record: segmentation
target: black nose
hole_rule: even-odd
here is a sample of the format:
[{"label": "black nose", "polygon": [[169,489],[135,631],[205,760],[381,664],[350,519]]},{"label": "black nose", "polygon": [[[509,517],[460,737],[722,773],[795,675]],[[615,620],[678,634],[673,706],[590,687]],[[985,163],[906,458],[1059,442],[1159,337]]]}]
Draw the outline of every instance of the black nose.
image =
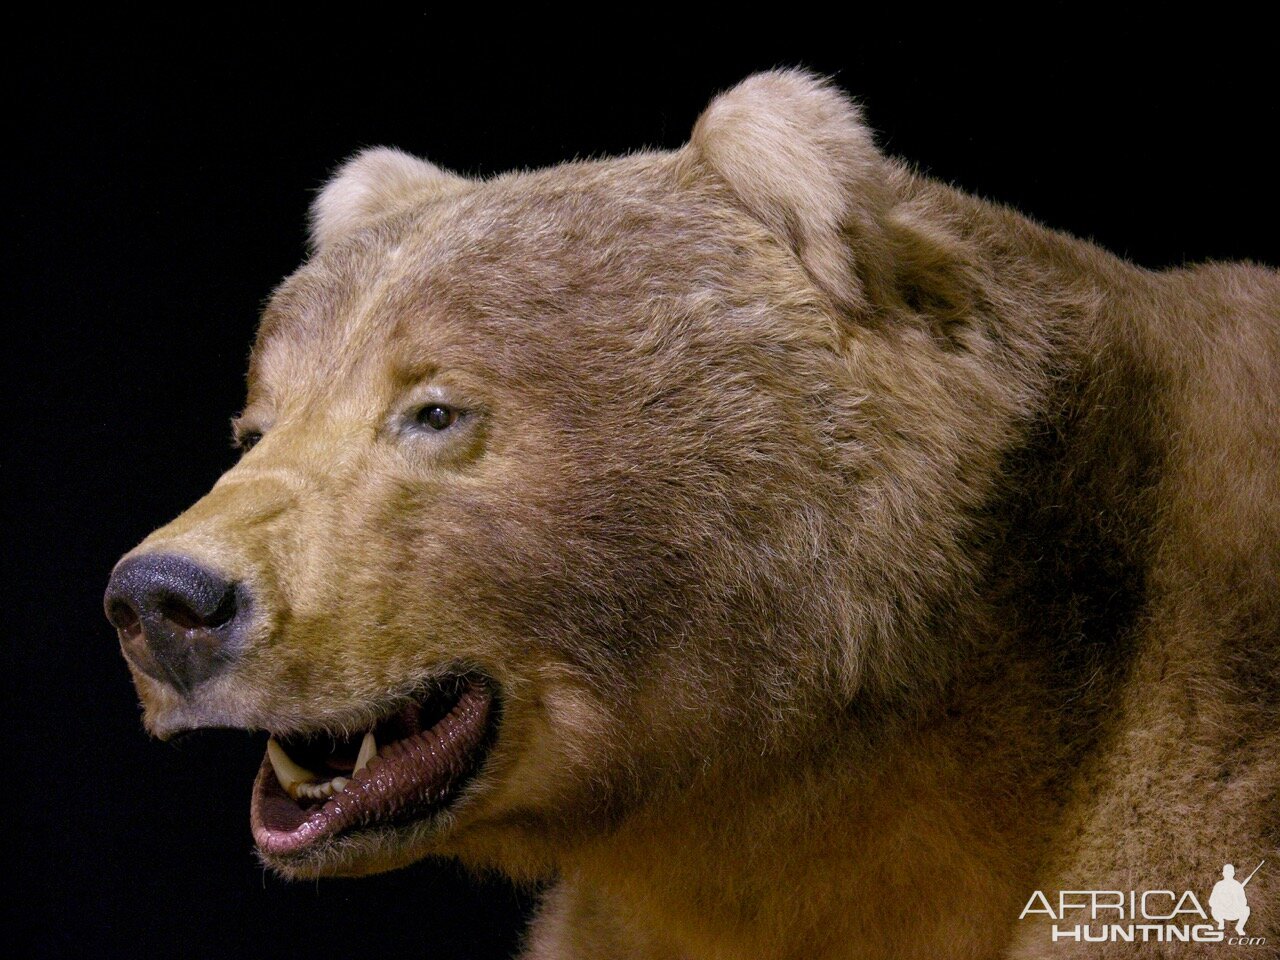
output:
[{"label": "black nose", "polygon": [[185,693],[220,670],[233,659],[248,603],[245,591],[192,560],[180,555],[141,555],[120,563],[112,574],[103,603],[108,618],[117,629],[126,656],[143,672]]}]

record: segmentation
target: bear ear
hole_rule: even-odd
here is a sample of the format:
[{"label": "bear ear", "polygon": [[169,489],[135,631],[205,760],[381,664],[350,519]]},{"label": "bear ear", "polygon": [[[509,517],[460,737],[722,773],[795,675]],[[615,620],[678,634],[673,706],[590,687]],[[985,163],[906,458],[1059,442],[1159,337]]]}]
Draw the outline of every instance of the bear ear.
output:
[{"label": "bear ear", "polygon": [[311,207],[310,234],[312,248],[318,250],[395,209],[467,189],[471,181],[397,149],[380,147],[363,150],[344,163],[323,187]]},{"label": "bear ear", "polygon": [[816,284],[843,307],[855,310],[866,306],[865,282],[883,270],[879,262],[886,256],[880,229],[887,191],[883,160],[856,104],[830,83],[802,70],[778,70],[756,74],[716,98],[698,119],[688,148],[728,185],[745,208],[792,248]]}]

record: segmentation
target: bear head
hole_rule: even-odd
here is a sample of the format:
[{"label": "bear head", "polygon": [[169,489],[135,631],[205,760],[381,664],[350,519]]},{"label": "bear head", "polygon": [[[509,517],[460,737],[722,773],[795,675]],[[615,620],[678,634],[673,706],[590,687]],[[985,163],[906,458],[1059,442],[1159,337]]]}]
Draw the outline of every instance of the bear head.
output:
[{"label": "bear head", "polygon": [[748,784],[828,737],[832,725],[938,676],[944,652],[899,638],[922,629],[964,570],[954,551],[956,503],[978,498],[982,443],[956,442],[982,418],[958,407],[952,422],[915,414],[971,392],[964,367],[915,380],[881,321],[898,306],[903,222],[889,214],[893,170],[875,148],[854,104],[831,86],[799,71],[776,71],[751,78],[710,104],[685,147],[473,181],[392,149],[365,150],[340,169],[314,203],[311,256],[266,305],[249,368],[247,403],[234,425],[244,454],[203,499],[148,538],[117,565],[106,600],[155,735],[208,726],[252,728],[272,737],[253,797],[253,831],[264,860],[287,875],[358,874],[444,852],[532,875],[631,816],[662,809],[699,784]]}]

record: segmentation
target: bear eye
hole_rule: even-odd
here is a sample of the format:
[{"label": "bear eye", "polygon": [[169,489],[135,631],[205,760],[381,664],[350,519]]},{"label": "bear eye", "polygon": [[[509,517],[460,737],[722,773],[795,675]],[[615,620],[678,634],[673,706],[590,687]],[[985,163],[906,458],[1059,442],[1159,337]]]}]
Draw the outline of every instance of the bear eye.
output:
[{"label": "bear eye", "polygon": [[251,430],[247,430],[242,432],[237,433],[234,444],[242,453],[246,453],[262,439],[262,435],[261,431]]},{"label": "bear eye", "polygon": [[418,411],[416,419],[419,424],[437,431],[441,431],[447,429],[457,421],[459,414],[454,408],[439,404],[432,404],[422,408]]}]

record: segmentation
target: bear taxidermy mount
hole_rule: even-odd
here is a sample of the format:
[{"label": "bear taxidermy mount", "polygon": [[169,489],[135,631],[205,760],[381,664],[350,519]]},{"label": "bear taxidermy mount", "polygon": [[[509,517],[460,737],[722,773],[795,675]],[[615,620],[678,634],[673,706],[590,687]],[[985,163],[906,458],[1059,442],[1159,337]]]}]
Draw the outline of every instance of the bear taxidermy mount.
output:
[{"label": "bear taxidermy mount", "polygon": [[[1057,957],[1046,915],[1019,916],[1034,890],[1206,890],[1228,860],[1280,862],[1280,275],[1262,266],[1219,264],[1153,272],[921,175],[879,151],[854,102],[812,74],[784,70],[755,75],[711,102],[683,148],[471,180],[387,147],[360,152],[337,172],[313,205],[311,257],[276,290],[262,316],[236,432],[244,454],[203,499],[130,552],[114,570],[105,599],[155,736],[215,725],[269,735],[249,814],[262,861],[285,877],[358,876],[435,855],[549,884],[526,944],[528,958]],[[1248,889],[1254,919],[1280,940],[1280,885],[1263,871]],[[1075,949],[1128,957],[1133,945],[1099,942]],[[1184,957],[1222,944],[1171,944]]]}]

